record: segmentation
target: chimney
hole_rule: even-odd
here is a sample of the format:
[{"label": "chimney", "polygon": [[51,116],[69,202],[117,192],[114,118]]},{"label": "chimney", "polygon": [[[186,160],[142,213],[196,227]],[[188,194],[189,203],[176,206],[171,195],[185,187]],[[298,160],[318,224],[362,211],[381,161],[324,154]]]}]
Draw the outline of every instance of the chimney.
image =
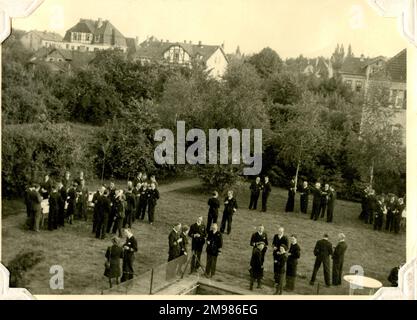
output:
[{"label": "chimney", "polygon": [[361,62],[363,62],[365,58],[363,54],[361,54],[360,59]]},{"label": "chimney", "polygon": [[98,18],[97,24],[97,28],[98,28],[102,27],[103,23],[102,18]]}]

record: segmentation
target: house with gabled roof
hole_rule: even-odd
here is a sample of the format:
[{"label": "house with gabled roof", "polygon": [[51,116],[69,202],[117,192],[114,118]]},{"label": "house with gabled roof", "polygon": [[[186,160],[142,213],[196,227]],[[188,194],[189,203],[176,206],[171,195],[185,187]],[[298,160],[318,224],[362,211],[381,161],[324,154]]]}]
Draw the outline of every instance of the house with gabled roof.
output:
[{"label": "house with gabled roof", "polygon": [[25,48],[35,51],[42,47],[59,47],[63,38],[58,33],[45,31],[31,30],[22,35],[20,41]]},{"label": "house with gabled roof", "polygon": [[362,55],[360,58],[352,57],[346,57],[339,72],[343,82],[352,88],[353,91],[362,92],[366,95],[369,86],[373,84],[380,84],[386,86],[389,90],[389,106],[395,110],[392,119],[392,125],[393,129],[402,131],[403,141],[405,145],[406,112],[407,74],[406,49],[404,49],[393,57],[388,59],[384,57],[380,56],[373,58],[366,58]]},{"label": "house with gabled roof", "polygon": [[368,79],[371,74],[376,72],[381,69],[387,60],[386,58],[381,56],[374,58],[365,58],[363,54],[359,57],[355,57],[351,56],[345,58],[338,73],[341,77],[343,82],[350,87],[353,91],[360,92],[366,89]]},{"label": "house with gabled roof", "polygon": [[85,19],[81,19],[74,26],[67,30],[63,39],[61,48],[62,47],[63,49],[85,51],[93,51],[109,49],[119,49],[126,53],[127,47],[126,39],[123,35],[110,21],[99,18],[98,20]]},{"label": "house with gabled roof", "polygon": [[156,62],[164,64],[184,66],[185,67],[192,67],[193,63],[201,63],[206,69],[209,75],[218,79],[224,75],[228,64],[228,60],[225,53],[222,45],[210,45],[202,44],[201,40],[197,45],[187,41],[181,42],[172,42],[160,40],[152,37],[140,44],[132,58],[132,59],[143,63],[150,62]]},{"label": "house with gabled roof", "polygon": [[46,66],[50,71],[55,72],[66,72],[70,73],[74,71],[87,68],[90,63],[94,60],[95,56],[95,52],[83,52],[74,50],[70,50],[58,48],[41,48],[35,52],[34,56],[30,59],[29,64],[35,67],[41,65]]}]

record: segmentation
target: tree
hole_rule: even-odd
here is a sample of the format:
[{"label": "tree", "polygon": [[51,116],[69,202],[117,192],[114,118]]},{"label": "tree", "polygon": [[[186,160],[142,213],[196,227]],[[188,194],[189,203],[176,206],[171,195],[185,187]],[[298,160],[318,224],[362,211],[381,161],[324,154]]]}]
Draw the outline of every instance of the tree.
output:
[{"label": "tree", "polygon": [[363,177],[369,177],[369,186],[373,186],[375,174],[392,173],[400,176],[405,170],[405,147],[402,143],[402,139],[400,130],[395,130],[392,124],[394,110],[390,107],[389,90],[386,83],[380,82],[369,85],[366,97],[362,110],[362,116],[359,134],[352,134],[349,147],[350,153],[350,159],[360,170]]},{"label": "tree", "polygon": [[337,46],[333,54],[332,55],[331,60],[333,65],[333,69],[336,71],[340,70],[342,66],[345,56],[343,45],[342,43],[341,47],[338,43]]},{"label": "tree", "polygon": [[107,122],[101,131],[95,147],[96,151],[95,163],[96,170],[103,177],[113,177],[126,179],[130,177],[138,171],[145,171],[149,173],[155,172],[157,169],[155,165],[153,153],[155,146],[153,138],[154,131],[159,127],[157,114],[155,112],[152,101],[147,100],[143,101],[132,100],[119,117]]},{"label": "tree", "polygon": [[300,98],[301,98],[302,90],[296,77],[292,74],[286,72],[284,73],[275,73],[269,78],[265,81],[265,87],[267,95],[267,98],[271,99],[272,103],[276,103],[284,105],[293,104],[297,103]]},{"label": "tree", "polygon": [[282,61],[280,57],[273,49],[267,47],[262,49],[259,53],[255,54],[248,59],[248,62],[254,66],[259,75],[263,78],[267,78],[274,73],[280,71],[282,67]]},{"label": "tree", "polygon": [[299,103],[295,104],[290,121],[280,121],[281,125],[277,126],[274,132],[274,136],[272,142],[278,149],[279,158],[288,166],[295,168],[296,183],[302,165],[312,166],[317,156],[323,152],[325,145],[325,129],[322,125],[320,119],[320,112],[322,108],[317,102],[314,96],[310,94],[306,94]]},{"label": "tree", "polygon": [[349,44],[348,49],[348,51],[346,57],[354,57],[354,54],[352,50],[351,44]]}]

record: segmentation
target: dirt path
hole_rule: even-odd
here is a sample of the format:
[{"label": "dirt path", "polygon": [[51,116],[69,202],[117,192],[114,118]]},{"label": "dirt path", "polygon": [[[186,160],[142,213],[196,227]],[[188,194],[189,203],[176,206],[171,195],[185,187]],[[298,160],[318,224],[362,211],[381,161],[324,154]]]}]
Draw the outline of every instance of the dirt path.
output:
[{"label": "dirt path", "polygon": [[181,180],[181,181],[169,183],[170,184],[160,184],[159,189],[160,193],[165,193],[174,191],[180,189],[193,187],[198,186],[202,183],[197,178],[193,178],[191,179]]}]

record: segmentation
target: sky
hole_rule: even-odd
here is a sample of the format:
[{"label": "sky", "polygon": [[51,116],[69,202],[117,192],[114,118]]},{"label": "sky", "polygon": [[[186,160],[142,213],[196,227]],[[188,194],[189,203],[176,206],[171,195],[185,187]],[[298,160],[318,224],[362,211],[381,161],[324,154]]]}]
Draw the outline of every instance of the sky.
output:
[{"label": "sky", "polygon": [[258,52],[265,47],[273,48],[282,58],[296,57],[301,54],[306,57],[324,56],[329,58],[338,43],[343,43],[346,51],[350,43],[355,55],[375,56],[382,55],[388,57],[393,56],[407,46],[406,40],[401,36],[396,18],[381,17],[368,4],[365,0],[205,0],[44,0],[43,4],[30,16],[25,18],[15,18],[12,23],[13,28],[27,30],[43,30],[54,31],[62,35],[82,18],[109,20],[125,37],[139,37],[140,42],[152,35],[159,39],[181,42],[185,40],[197,43],[201,40],[203,44],[224,44],[226,53],[234,52],[238,44],[242,53],[250,54]]}]

